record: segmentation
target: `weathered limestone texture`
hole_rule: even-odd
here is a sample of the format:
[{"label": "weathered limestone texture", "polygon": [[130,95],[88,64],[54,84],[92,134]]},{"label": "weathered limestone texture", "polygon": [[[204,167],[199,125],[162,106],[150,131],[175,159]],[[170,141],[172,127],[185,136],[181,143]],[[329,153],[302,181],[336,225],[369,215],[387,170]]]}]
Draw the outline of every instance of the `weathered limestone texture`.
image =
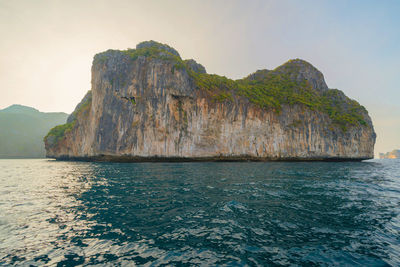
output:
[{"label": "weathered limestone texture", "polygon": [[[242,94],[232,91],[228,97],[217,97],[197,84],[196,75],[206,75],[204,67],[192,60],[181,61],[178,53],[173,48],[150,41],[142,43],[135,50],[119,51],[110,50],[95,56],[92,68],[92,88],[70,117],[68,123],[52,130],[45,139],[47,157],[68,160],[142,161],[163,160],[260,160],[359,160],[373,158],[374,146],[376,136],[369,116],[366,110],[360,113],[362,123],[354,123],[340,127],[327,112],[299,103],[282,103],[279,110],[258,105]],[[290,73],[290,78],[297,82],[306,82],[316,95],[329,91],[322,74],[308,63],[301,60],[294,60],[272,71],[262,70],[245,78],[252,82],[273,72],[278,74],[285,71],[285,67],[295,67],[294,73]],[[339,100],[347,101],[347,97],[339,91]],[[156,53],[143,50],[157,48]]]}]

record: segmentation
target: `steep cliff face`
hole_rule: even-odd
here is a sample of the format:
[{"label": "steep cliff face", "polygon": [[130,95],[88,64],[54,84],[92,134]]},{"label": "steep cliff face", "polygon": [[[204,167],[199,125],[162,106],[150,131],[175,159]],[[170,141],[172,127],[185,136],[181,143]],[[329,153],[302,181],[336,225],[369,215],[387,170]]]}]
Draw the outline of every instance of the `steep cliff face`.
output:
[{"label": "steep cliff face", "polygon": [[136,49],[121,51],[110,50],[95,56],[92,68],[92,88],[70,117],[67,124],[55,127],[44,139],[48,157],[64,159],[113,160],[260,160],[357,160],[372,158],[375,136],[371,120],[366,110],[356,102],[347,98],[342,92],[328,88],[321,73],[310,64],[301,60],[292,60],[271,71],[263,70],[237,81],[206,73],[204,67],[192,60],[182,61],[178,52],[171,47],[150,41],[139,44]]}]

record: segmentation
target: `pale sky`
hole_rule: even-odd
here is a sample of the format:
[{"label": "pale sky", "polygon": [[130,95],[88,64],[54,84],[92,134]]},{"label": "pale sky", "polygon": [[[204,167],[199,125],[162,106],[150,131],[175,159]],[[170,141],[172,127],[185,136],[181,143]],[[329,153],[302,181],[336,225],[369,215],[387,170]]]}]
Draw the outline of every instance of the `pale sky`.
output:
[{"label": "pale sky", "polygon": [[375,153],[390,151],[400,146],[400,1],[394,0],[377,1],[355,0],[351,1],[293,0],[256,1],[212,0],[107,1],[103,0],[90,1],[86,0],[73,1],[41,0],[12,1],[0,0],[0,109],[13,104],[21,104],[34,107],[42,111],[62,111],[70,113],[90,87],[90,68],[94,54],[110,49],[134,48],[140,41],[153,40],[168,44],[178,50],[183,58],[193,58],[206,67],[208,73],[214,73],[236,79],[262,68],[272,69],[292,58],[303,58],[322,71],[329,87],[340,89],[366,107],[371,116],[378,136]]}]

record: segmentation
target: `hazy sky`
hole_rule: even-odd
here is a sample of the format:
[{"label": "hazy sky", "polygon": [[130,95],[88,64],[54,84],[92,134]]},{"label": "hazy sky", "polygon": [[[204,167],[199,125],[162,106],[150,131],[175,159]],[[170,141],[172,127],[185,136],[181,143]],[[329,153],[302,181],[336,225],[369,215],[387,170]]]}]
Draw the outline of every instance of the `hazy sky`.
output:
[{"label": "hazy sky", "polygon": [[206,67],[207,71],[233,78],[240,78],[260,68],[272,69],[292,58],[301,58],[307,60],[323,72],[329,87],[340,89],[366,107],[371,115],[378,137],[375,152],[384,152],[400,147],[400,1],[395,0],[375,1],[323,1],[319,0],[311,1],[277,1],[190,0],[128,1],[83,1],[0,0],[0,109],[16,103],[31,106],[43,111],[62,111],[70,113],[90,87],[90,67],[94,55],[104,50],[134,48],[138,42],[151,39],[168,44],[177,49],[183,58],[193,58]]}]

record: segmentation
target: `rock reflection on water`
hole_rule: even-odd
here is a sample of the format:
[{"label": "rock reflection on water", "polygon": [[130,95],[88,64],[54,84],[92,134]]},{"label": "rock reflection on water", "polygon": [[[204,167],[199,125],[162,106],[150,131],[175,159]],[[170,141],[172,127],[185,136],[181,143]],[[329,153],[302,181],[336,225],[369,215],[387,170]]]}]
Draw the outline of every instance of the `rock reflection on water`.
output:
[{"label": "rock reflection on water", "polygon": [[71,266],[80,264],[147,265],[176,265],[180,264],[203,265],[293,265],[400,265],[400,163],[395,161],[379,160],[374,162],[348,163],[141,163],[134,164],[108,163],[61,162],[45,160],[0,160],[0,264],[49,265]]}]

